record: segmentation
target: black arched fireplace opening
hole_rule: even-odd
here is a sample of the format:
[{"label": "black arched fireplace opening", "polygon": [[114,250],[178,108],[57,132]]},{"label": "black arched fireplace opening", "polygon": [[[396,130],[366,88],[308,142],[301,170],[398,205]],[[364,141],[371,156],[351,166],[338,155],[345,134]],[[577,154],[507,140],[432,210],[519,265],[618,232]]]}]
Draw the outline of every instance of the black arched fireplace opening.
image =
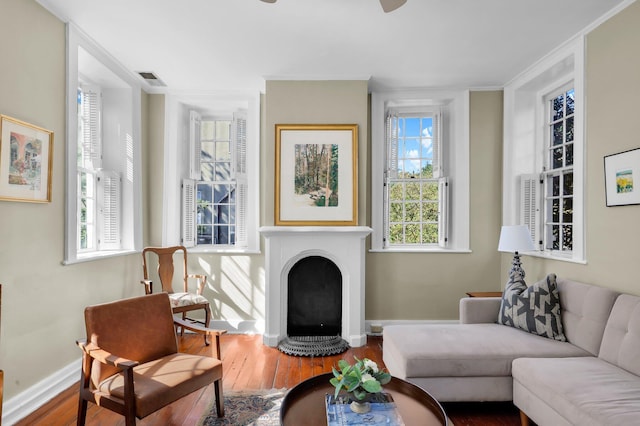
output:
[{"label": "black arched fireplace opening", "polygon": [[341,334],[342,322],[342,275],[336,264],[327,258],[320,256],[309,256],[298,261],[289,271],[287,285],[288,294],[287,301],[287,336],[337,336]]}]

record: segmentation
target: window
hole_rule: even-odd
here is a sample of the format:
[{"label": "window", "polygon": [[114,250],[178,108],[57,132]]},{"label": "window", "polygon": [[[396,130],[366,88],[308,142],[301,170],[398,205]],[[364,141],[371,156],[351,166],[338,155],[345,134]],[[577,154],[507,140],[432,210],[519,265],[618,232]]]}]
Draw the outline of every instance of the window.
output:
[{"label": "window", "polygon": [[432,91],[373,93],[372,98],[372,226],[372,251],[458,251],[467,252],[469,248],[469,219],[468,92]]},{"label": "window", "polygon": [[439,133],[441,116],[439,111],[431,112],[402,113],[391,109],[387,118],[386,144],[387,148],[387,166],[384,187],[385,226],[384,247],[394,247],[428,245],[437,245],[446,246],[447,238],[446,234],[447,186],[446,178],[441,178],[442,171],[439,160],[441,138]]},{"label": "window", "polygon": [[543,173],[545,185],[544,209],[545,213],[544,234],[544,247],[548,250],[556,250],[562,252],[572,252],[573,242],[573,157],[575,102],[575,90],[571,87],[547,97],[547,152],[546,156],[547,164]]},{"label": "window", "polygon": [[164,190],[162,194],[163,216],[162,245],[184,244],[193,252],[258,253],[260,249],[259,216],[260,94],[244,92],[213,92],[201,95],[185,94],[171,94],[166,96],[166,132],[164,166]]},{"label": "window", "polygon": [[581,38],[555,52],[505,88],[505,118],[503,216],[506,224],[525,224],[529,226],[533,241],[539,249],[533,254],[563,260],[585,262],[583,183],[584,179],[583,84],[583,42]]},{"label": "window", "polygon": [[183,182],[183,244],[191,247],[197,245],[208,245],[225,246],[246,245],[246,236],[244,230],[244,214],[246,203],[246,116],[242,113],[237,113],[231,118],[209,118],[201,119],[197,112],[190,111],[190,139],[192,158],[191,176],[197,179],[188,179]]},{"label": "window", "polygon": [[140,212],[140,149],[139,144],[140,112],[140,89],[103,50],[72,25],[68,25],[68,97],[67,184],[65,263],[72,263],[102,256],[128,252],[141,248],[141,227]]}]

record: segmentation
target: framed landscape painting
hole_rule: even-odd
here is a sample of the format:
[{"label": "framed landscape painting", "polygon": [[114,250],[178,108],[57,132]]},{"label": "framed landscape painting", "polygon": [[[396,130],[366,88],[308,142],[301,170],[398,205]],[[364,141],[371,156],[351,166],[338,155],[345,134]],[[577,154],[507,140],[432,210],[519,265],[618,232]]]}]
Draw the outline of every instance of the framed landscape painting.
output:
[{"label": "framed landscape painting", "polygon": [[290,125],[278,124],[276,129],[275,212],[275,225],[320,226],[348,226],[357,224],[357,158],[358,128],[357,124],[315,125],[294,124]]},{"label": "framed landscape painting", "polygon": [[640,147],[632,150],[610,155],[604,157],[606,202],[606,206],[620,206],[625,205],[640,204]]},{"label": "framed landscape painting", "polygon": [[51,202],[51,186],[53,143],[53,132],[4,115],[0,115],[0,200],[31,202]]}]

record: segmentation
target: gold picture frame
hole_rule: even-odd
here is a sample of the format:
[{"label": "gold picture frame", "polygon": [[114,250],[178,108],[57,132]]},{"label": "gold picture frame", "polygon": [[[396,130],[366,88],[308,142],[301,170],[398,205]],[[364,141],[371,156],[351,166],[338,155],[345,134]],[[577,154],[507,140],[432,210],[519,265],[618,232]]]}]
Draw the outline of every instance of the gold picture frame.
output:
[{"label": "gold picture frame", "polygon": [[275,139],[276,150],[275,169],[275,226],[357,226],[357,211],[358,124],[277,124]]},{"label": "gold picture frame", "polygon": [[51,202],[53,154],[53,132],[5,115],[0,115],[0,200],[43,203]]}]

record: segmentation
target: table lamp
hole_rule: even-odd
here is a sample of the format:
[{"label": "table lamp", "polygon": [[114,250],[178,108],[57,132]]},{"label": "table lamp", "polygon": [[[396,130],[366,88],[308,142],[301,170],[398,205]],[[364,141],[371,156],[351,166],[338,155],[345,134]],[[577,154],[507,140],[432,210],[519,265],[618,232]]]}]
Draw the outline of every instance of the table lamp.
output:
[{"label": "table lamp", "polygon": [[524,279],[525,273],[521,265],[519,254],[520,251],[531,251],[535,249],[528,226],[524,225],[517,225],[513,226],[502,226],[499,243],[498,251],[503,252],[510,252],[514,253],[514,256],[509,276],[515,272],[519,272]]}]

